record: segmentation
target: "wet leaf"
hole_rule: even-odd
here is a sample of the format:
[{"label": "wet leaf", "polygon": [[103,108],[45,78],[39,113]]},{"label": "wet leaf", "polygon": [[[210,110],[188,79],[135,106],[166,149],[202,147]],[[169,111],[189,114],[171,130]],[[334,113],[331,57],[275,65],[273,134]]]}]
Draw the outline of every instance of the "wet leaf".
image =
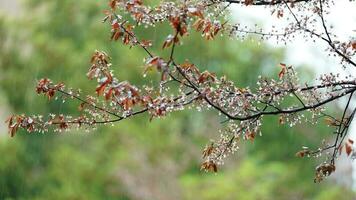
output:
[{"label": "wet leaf", "polygon": [[295,155],[298,157],[302,158],[309,154],[311,152],[307,149],[303,149],[305,150],[298,151]]},{"label": "wet leaf", "polygon": [[286,64],[282,63],[280,63],[281,70],[280,71],[278,75],[279,79],[282,79],[286,72]]}]

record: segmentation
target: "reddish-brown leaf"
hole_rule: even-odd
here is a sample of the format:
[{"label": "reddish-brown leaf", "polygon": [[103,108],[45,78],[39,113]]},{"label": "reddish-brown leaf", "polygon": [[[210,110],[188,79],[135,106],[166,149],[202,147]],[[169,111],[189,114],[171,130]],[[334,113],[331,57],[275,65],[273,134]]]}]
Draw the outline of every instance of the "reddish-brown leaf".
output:
[{"label": "reddish-brown leaf", "polygon": [[202,10],[198,8],[194,7],[190,7],[189,9],[188,7],[188,14],[192,16],[195,16],[200,18],[204,18]]},{"label": "reddish-brown leaf", "polygon": [[353,50],[356,50],[356,41],[355,41],[351,43],[351,46]]},{"label": "reddish-brown leaf", "polygon": [[162,47],[163,49],[167,48],[173,44],[173,43],[177,43],[179,42],[179,38],[177,37],[175,37],[171,35],[169,35],[166,39]]},{"label": "reddish-brown leaf", "polygon": [[302,150],[300,151],[295,154],[296,156],[301,158],[304,157],[309,154],[310,151],[307,149]]},{"label": "reddish-brown leaf", "polygon": [[245,2],[244,2],[246,6],[251,5],[253,4],[254,0],[245,0]]},{"label": "reddish-brown leaf", "polygon": [[18,129],[19,125],[20,124],[16,124],[12,127],[11,127],[9,131],[10,131],[10,136],[13,137],[14,137]]},{"label": "reddish-brown leaf", "polygon": [[46,94],[49,100],[51,100],[51,99],[55,94],[55,90],[53,89],[49,89]]},{"label": "reddish-brown leaf", "polygon": [[284,14],[283,10],[278,10],[277,13],[277,18],[281,18],[285,15]]},{"label": "reddish-brown leaf", "polygon": [[339,155],[341,155],[343,148],[344,145],[340,145],[338,149],[338,151]]},{"label": "reddish-brown leaf", "polygon": [[133,100],[129,98],[125,98],[121,103],[123,107],[124,110],[127,110],[131,109],[134,104]]},{"label": "reddish-brown leaf", "polygon": [[114,90],[114,88],[110,88],[106,93],[105,96],[105,100],[110,100],[112,96],[112,94]]},{"label": "reddish-brown leaf", "polygon": [[280,71],[278,75],[279,78],[282,79],[286,72],[286,64],[282,63],[280,63],[281,70]]},{"label": "reddish-brown leaf", "polygon": [[351,144],[348,142],[346,142],[345,145],[345,151],[348,156],[350,155],[353,149],[352,148],[352,144]]},{"label": "reddish-brown leaf", "polygon": [[66,122],[62,122],[59,124],[59,128],[62,129],[67,129],[68,128],[68,124]]},{"label": "reddish-brown leaf", "polygon": [[206,161],[204,162],[203,162],[201,166],[201,170],[204,170],[208,172],[215,172],[215,174],[218,170],[217,165],[212,161]]},{"label": "reddish-brown leaf", "polygon": [[113,32],[111,38],[111,40],[117,41],[119,39],[125,34],[119,30],[117,30]]},{"label": "reddish-brown leaf", "polygon": [[285,122],[284,117],[281,115],[279,118],[279,124],[284,124]]},{"label": "reddish-brown leaf", "polygon": [[203,151],[202,157],[205,158],[209,156],[210,154],[211,156],[211,154],[214,150],[214,144],[212,143],[208,146],[206,146],[206,147]]},{"label": "reddish-brown leaf", "polygon": [[202,73],[201,74],[198,80],[199,83],[203,83],[209,81],[215,82],[216,77],[214,76],[216,75],[207,71],[205,71]]},{"label": "reddish-brown leaf", "polygon": [[161,58],[156,56],[156,57],[151,58],[146,61],[146,64],[145,73],[153,67],[157,69],[159,71],[164,71],[166,69],[167,65],[167,63]]},{"label": "reddish-brown leaf", "polygon": [[87,76],[90,80],[93,79],[96,73],[97,69],[96,65],[92,65],[92,66],[86,75],[87,75]]},{"label": "reddish-brown leaf", "polygon": [[325,119],[325,123],[330,126],[338,126],[339,125],[335,119],[328,117],[326,118]]},{"label": "reddish-brown leaf", "polygon": [[78,110],[81,111],[83,110],[86,104],[87,103],[83,102],[78,106]]},{"label": "reddish-brown leaf", "polygon": [[210,31],[212,27],[212,23],[209,21],[208,20],[205,24],[203,31],[203,35],[205,33],[211,32]]},{"label": "reddish-brown leaf", "polygon": [[[18,128],[22,122],[23,120],[24,119],[20,116],[15,116],[13,115],[9,117],[5,122],[6,123],[8,123],[8,127],[10,136],[13,137],[14,137],[18,129]],[[16,123],[15,121],[16,119]]]},{"label": "reddish-brown leaf", "polygon": [[152,45],[152,41],[148,40],[142,40],[141,43],[142,46],[147,47],[151,47]]},{"label": "reddish-brown leaf", "polygon": [[197,19],[193,24],[192,26],[195,30],[199,32],[200,31],[201,31],[204,26],[205,20],[203,19]]},{"label": "reddish-brown leaf", "polygon": [[245,133],[244,138],[247,140],[251,140],[249,141],[254,142],[255,136],[255,132],[249,131]]},{"label": "reddish-brown leaf", "polygon": [[131,42],[131,38],[129,34],[124,34],[124,37],[123,42],[126,46],[127,45]]},{"label": "reddish-brown leaf", "polygon": [[13,120],[15,116],[13,115],[12,115],[4,122],[8,124],[8,128],[10,128],[13,123]]},{"label": "reddish-brown leaf", "polygon": [[107,82],[105,82],[101,84],[96,88],[96,92],[98,96],[101,96],[104,92],[105,89],[107,85]]},{"label": "reddish-brown leaf", "polygon": [[114,10],[116,9],[117,0],[110,0],[109,3],[110,8]]}]

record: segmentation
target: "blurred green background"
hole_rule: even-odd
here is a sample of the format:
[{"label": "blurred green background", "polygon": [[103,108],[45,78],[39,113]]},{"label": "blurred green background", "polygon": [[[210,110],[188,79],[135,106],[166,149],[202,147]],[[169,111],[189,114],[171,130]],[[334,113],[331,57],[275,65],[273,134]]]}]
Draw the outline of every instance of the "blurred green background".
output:
[{"label": "blurred green background", "polygon": [[[6,116],[12,113],[40,114],[53,113],[76,113],[78,103],[74,102],[63,103],[55,101],[50,102],[43,96],[36,96],[34,89],[37,80],[43,77],[48,77],[56,82],[61,81],[74,88],[81,88],[85,94],[95,94],[95,83],[88,81],[85,75],[89,66],[89,58],[95,49],[106,51],[112,58],[115,74],[122,80],[128,80],[135,84],[141,85],[160,77],[153,74],[146,78],[142,76],[142,62],[145,52],[138,48],[128,48],[120,44],[109,40],[109,26],[100,22],[107,5],[106,1],[98,0],[63,0],[59,1],[27,0],[20,2],[20,9],[13,11],[0,13],[0,114],[1,118],[0,135],[0,199],[120,199],[124,200],[135,199],[157,200],[162,199],[200,199],[204,200],[223,199],[316,199],[320,200],[335,199],[353,199],[355,194],[346,185],[338,184],[338,179],[347,178],[350,174],[331,178],[320,184],[313,184],[314,168],[321,160],[295,158],[294,154],[304,145],[315,147],[333,131],[323,126],[316,127],[310,124],[300,125],[292,129],[278,124],[278,118],[269,118],[264,120],[263,137],[257,137],[254,143],[244,142],[238,154],[230,157],[217,175],[199,171],[202,148],[212,139],[217,138],[221,120],[215,112],[203,112],[185,111],[172,114],[164,119],[150,122],[147,115],[120,122],[113,127],[100,127],[97,131],[88,133],[81,130],[76,130],[66,133],[28,134],[22,131],[13,138],[9,137],[4,123]],[[255,84],[258,75],[275,76],[278,70],[277,65],[284,59],[284,51],[250,41],[240,42],[225,38],[218,38],[213,41],[206,42],[197,34],[192,34],[176,52],[178,59],[182,61],[187,58],[198,66],[214,71],[219,75],[225,74],[242,87]],[[171,31],[167,25],[161,25],[155,30],[141,30],[139,34],[155,41],[153,51],[159,53],[163,39]],[[313,77],[311,71],[299,71],[306,81]]]}]

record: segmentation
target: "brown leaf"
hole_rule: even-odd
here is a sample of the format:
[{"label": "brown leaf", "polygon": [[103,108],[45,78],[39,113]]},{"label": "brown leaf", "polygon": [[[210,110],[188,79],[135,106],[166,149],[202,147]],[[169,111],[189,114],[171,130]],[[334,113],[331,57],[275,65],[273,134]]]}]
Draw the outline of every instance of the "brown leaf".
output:
[{"label": "brown leaf", "polygon": [[110,57],[104,52],[102,51],[95,51],[91,58],[91,64],[95,64],[96,62],[100,62],[106,64],[106,66],[109,62]]},{"label": "brown leaf", "polygon": [[50,80],[46,78],[42,78],[42,79],[38,81],[36,88],[36,91],[38,94],[45,93],[48,91],[49,87],[50,84],[52,83],[51,80]]},{"label": "brown leaf", "polygon": [[131,38],[129,34],[124,34],[123,44],[127,45],[131,42]]},{"label": "brown leaf", "polygon": [[152,41],[148,40],[142,40],[141,43],[142,46],[147,47],[151,47],[152,45]]},{"label": "brown leaf", "polygon": [[87,75],[87,76],[90,80],[94,78],[96,74],[97,70],[97,66],[96,65],[92,65],[92,66],[86,75]]},{"label": "brown leaf", "polygon": [[204,25],[205,21],[206,20],[201,19],[197,19],[193,24],[192,26],[195,30],[199,32],[200,31],[201,31]]},{"label": "brown leaf", "polygon": [[170,20],[172,26],[179,35],[182,36],[186,34],[188,34],[187,26],[186,25],[184,21],[185,20],[183,20],[179,17],[172,17],[168,20]]},{"label": "brown leaf", "polygon": [[83,102],[78,106],[78,110],[81,111],[83,110],[86,104],[87,103]]},{"label": "brown leaf", "polygon": [[278,10],[277,13],[277,18],[282,18],[284,14],[283,11],[284,10]]},{"label": "brown leaf", "polygon": [[325,118],[325,123],[330,126],[338,126],[339,125],[336,120],[330,117],[326,117],[328,118]]},{"label": "brown leaf", "polygon": [[166,38],[166,39],[162,47],[163,49],[167,48],[173,44],[174,36],[170,35]]},{"label": "brown leaf", "polygon": [[111,41],[112,40],[116,41],[121,38],[124,34],[122,31],[118,30],[117,30],[113,32],[111,37]]},{"label": "brown leaf", "polygon": [[284,124],[285,122],[284,117],[281,115],[279,118],[279,124]]},{"label": "brown leaf", "polygon": [[341,155],[343,148],[344,145],[340,145],[338,149],[338,151],[339,155]]},{"label": "brown leaf", "polygon": [[201,73],[200,77],[198,78],[198,82],[201,83],[203,83],[209,81],[215,82],[216,78],[214,73],[210,73],[209,71],[203,71],[205,72]]},{"label": "brown leaf", "polygon": [[298,157],[302,158],[309,154],[311,152],[307,149],[303,149],[305,150],[302,150],[296,153],[295,155]]},{"label": "brown leaf", "polygon": [[215,172],[215,174],[218,170],[217,165],[212,161],[206,161],[204,162],[203,162],[201,166],[201,170],[204,170],[208,172]]},{"label": "brown leaf", "polygon": [[245,0],[245,2],[244,2],[246,6],[253,4],[254,0]]},{"label": "brown leaf", "polygon": [[8,128],[10,128],[13,123],[13,120],[15,116],[13,115],[9,116],[11,117],[7,117],[9,118],[4,122],[8,124]]},{"label": "brown leaf", "polygon": [[134,104],[133,100],[129,98],[126,98],[121,102],[121,106],[122,105],[124,110],[128,110],[131,109]]},{"label": "brown leaf", "polygon": [[166,69],[167,65],[167,63],[161,58],[156,56],[156,57],[151,58],[146,61],[146,65],[145,72],[146,72],[152,68],[150,67],[154,67],[159,71],[164,71]]},{"label": "brown leaf", "polygon": [[109,3],[110,8],[114,10],[116,9],[117,0],[110,0]]},{"label": "brown leaf", "polygon": [[202,154],[203,158],[209,157],[208,156],[213,152],[214,148],[214,144],[212,142],[209,146],[205,146],[207,147],[203,150],[203,156]]},{"label": "brown leaf", "polygon": [[349,139],[348,138],[348,143],[350,143],[351,145],[355,142],[353,140]]},{"label": "brown leaf", "polygon": [[353,145],[348,142],[346,142],[345,145],[345,151],[348,156],[350,155],[353,149],[352,146]]},{"label": "brown leaf", "polygon": [[204,18],[202,10],[198,8],[194,7],[190,7],[189,9],[188,7],[188,14],[192,16],[195,16],[200,18]]},{"label": "brown leaf", "polygon": [[112,96],[112,94],[114,90],[114,88],[110,88],[106,93],[105,96],[105,100],[110,100]]},{"label": "brown leaf", "polygon": [[108,83],[106,82],[103,83],[96,88],[96,92],[98,96],[101,96],[103,94],[106,87]]},{"label": "brown leaf", "polygon": [[206,33],[210,32],[210,30],[212,27],[212,23],[209,21],[208,20],[205,24],[203,31],[203,34]]},{"label": "brown leaf", "polygon": [[14,126],[10,128],[9,132],[10,132],[11,137],[14,137],[18,129],[19,125],[20,124],[15,124]]},{"label": "brown leaf", "polygon": [[55,94],[55,90],[53,89],[49,89],[46,94],[49,100],[51,100],[51,99]]},{"label": "brown leaf", "polygon": [[352,42],[351,45],[352,49],[355,50],[356,50],[356,41],[354,42]]},{"label": "brown leaf", "polygon": [[282,79],[286,72],[286,64],[282,63],[280,63],[281,70],[280,71],[278,75],[279,78]]},{"label": "brown leaf", "polygon": [[215,37],[222,28],[221,24],[219,22],[218,24],[214,24],[213,34]]},{"label": "brown leaf", "polygon": [[9,117],[5,122],[6,123],[8,123],[8,127],[10,136],[13,137],[14,137],[22,120],[19,116],[17,117],[16,118],[16,122],[14,122],[15,116],[13,115]]},{"label": "brown leaf", "polygon": [[188,71],[188,70],[191,71],[200,76],[200,73],[198,68],[193,64],[186,60],[183,64],[180,65],[181,68]]},{"label": "brown leaf", "polygon": [[244,138],[247,140],[251,140],[249,141],[254,142],[255,137],[255,135],[256,137],[255,132],[251,131],[249,131],[245,133]]}]

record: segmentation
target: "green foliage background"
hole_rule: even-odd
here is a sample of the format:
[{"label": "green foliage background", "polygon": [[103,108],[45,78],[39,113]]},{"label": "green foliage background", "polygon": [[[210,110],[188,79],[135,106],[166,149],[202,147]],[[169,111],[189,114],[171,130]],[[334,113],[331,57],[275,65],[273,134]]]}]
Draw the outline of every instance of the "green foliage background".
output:
[{"label": "green foliage background", "polygon": [[[188,110],[179,113],[175,113],[164,119],[148,122],[148,115],[121,122],[113,127],[100,127],[97,131],[88,133],[81,130],[76,130],[66,133],[52,133],[44,134],[19,132],[15,138],[10,138],[3,129],[0,136],[0,199],[123,199],[297,199],[351,199],[355,196],[352,191],[337,185],[332,180],[318,184],[313,183],[313,169],[318,162],[310,159],[298,159],[293,156],[303,145],[317,146],[332,130],[311,125],[299,126],[293,129],[279,125],[277,117],[264,120],[263,136],[256,138],[255,142],[242,145],[238,154],[228,160],[218,174],[207,174],[199,171],[200,155],[202,149],[209,139],[218,137],[219,117],[215,112],[197,112]],[[127,48],[119,43],[109,41],[109,27],[105,24],[100,23],[106,3],[99,0],[64,0],[58,1],[26,0],[20,17],[12,18],[4,16],[0,18],[0,108],[2,113],[74,113],[79,105],[75,102],[63,103],[54,101],[50,103],[44,96],[37,96],[33,90],[37,80],[45,76],[55,81],[61,81],[74,88],[81,88],[86,94],[94,94],[95,84],[87,80],[85,75],[89,66],[89,58],[95,49],[107,51],[112,58],[115,74],[122,80],[128,80],[135,84],[141,85],[160,77],[152,73],[147,79],[142,76],[142,62],[145,52],[138,48]],[[214,71],[221,75],[225,74],[242,87],[255,84],[257,75],[262,73],[268,76],[275,76],[277,70],[276,66],[283,58],[283,50],[257,44],[249,41],[243,42],[222,38],[206,42],[197,34],[192,34],[176,52],[178,59],[182,61],[187,58],[200,67]],[[156,30],[141,30],[139,35],[156,41],[153,51],[158,52],[164,38],[170,31],[167,25],[162,25]]]}]

